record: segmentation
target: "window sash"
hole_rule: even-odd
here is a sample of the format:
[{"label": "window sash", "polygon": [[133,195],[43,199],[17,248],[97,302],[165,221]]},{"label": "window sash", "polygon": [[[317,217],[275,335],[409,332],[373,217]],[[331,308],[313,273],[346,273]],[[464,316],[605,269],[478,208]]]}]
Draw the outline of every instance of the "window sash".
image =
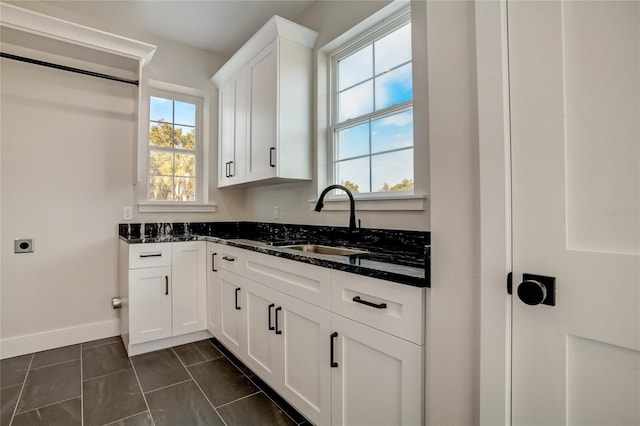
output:
[{"label": "window sash", "polygon": [[[411,22],[409,9],[384,23],[374,30],[346,44],[330,54],[329,93],[329,117],[328,136],[329,136],[327,165],[329,169],[327,175],[333,183],[338,183],[338,164],[345,161],[363,158],[368,159],[369,167],[369,188],[371,192],[365,192],[361,194],[383,194],[373,189],[372,185],[374,178],[371,170],[372,158],[379,155],[409,150],[414,150],[415,142],[408,146],[373,153],[371,149],[371,135],[369,135],[369,153],[350,157],[338,158],[337,144],[339,131],[367,123],[371,126],[372,121],[413,109],[413,98],[402,103],[389,106],[379,110],[375,110],[375,102],[371,112],[338,122],[339,107],[339,94],[368,81],[373,81],[386,73],[382,72],[346,87],[339,89],[338,63],[342,60],[383,38]],[[413,191],[384,192],[386,195],[403,195],[412,194]],[[392,71],[413,62],[413,58],[410,60],[396,65],[386,72]],[[415,179],[415,172],[411,178]]]},{"label": "window sash", "polygon": [[[194,96],[162,89],[150,88],[148,92],[149,107],[146,143],[147,149],[147,168],[146,173],[147,177],[146,200],[153,203],[174,205],[187,204],[197,204],[202,202],[203,198],[202,192],[203,190],[203,133],[203,107],[204,99],[198,96]],[[156,120],[151,120],[150,110],[152,97],[166,99],[174,102],[171,120],[171,122],[163,122],[174,126],[193,128],[195,133],[194,150],[173,147],[166,147],[154,146],[149,143],[149,132],[152,125],[160,122]],[[173,179],[194,179],[195,186],[194,191],[194,199],[189,201],[175,200],[156,200],[151,197],[151,183],[153,177],[169,177]],[[169,175],[154,173],[151,170],[151,152],[158,152],[171,153],[173,156],[182,154],[195,156],[195,176],[185,176],[178,174],[173,169],[173,174]],[[175,111],[175,102],[181,102],[195,105],[195,126],[176,122]],[[173,194],[174,199],[177,194]]]}]

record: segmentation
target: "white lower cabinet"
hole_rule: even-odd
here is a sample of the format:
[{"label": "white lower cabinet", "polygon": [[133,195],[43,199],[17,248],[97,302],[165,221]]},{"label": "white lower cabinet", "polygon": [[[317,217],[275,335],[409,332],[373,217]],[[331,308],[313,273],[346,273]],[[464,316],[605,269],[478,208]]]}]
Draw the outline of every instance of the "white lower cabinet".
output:
[{"label": "white lower cabinet", "polygon": [[246,364],[278,393],[287,400],[312,422],[318,424],[330,424],[330,378],[329,355],[327,348],[327,337],[330,333],[330,312],[255,283],[251,282],[246,291],[246,303],[247,333]]},{"label": "white lower cabinet", "polygon": [[170,337],[172,333],[172,319],[171,312],[172,308],[170,290],[171,266],[135,269],[129,272],[129,344],[135,344]]},{"label": "white lower cabinet", "polygon": [[[319,425],[418,425],[424,423],[423,402],[424,347],[423,343],[425,290],[390,283],[218,244],[208,243],[209,268],[208,295],[209,312],[208,329],[215,336],[256,374],[313,423]],[[399,330],[400,336],[391,334],[389,330]],[[365,320],[372,322],[375,327],[369,326]]]},{"label": "white lower cabinet", "polygon": [[331,319],[333,341],[332,372],[331,380],[332,398],[332,425],[365,425],[369,426],[408,425],[423,425],[423,405],[422,380],[423,347],[356,322],[333,313]]},{"label": "white lower cabinet", "polygon": [[178,242],[172,243],[172,252],[171,273],[173,285],[172,294],[172,336],[180,335],[205,330],[207,314],[206,301],[206,242],[200,241],[192,241],[188,242]]},{"label": "white lower cabinet", "polygon": [[243,310],[242,302],[242,298],[247,289],[247,280],[237,275],[223,270],[219,270],[220,312],[220,329],[217,337],[225,346],[244,360],[247,358],[244,355],[246,349],[245,334],[246,326],[245,313],[246,309]]},{"label": "white lower cabinet", "polygon": [[121,241],[119,259],[119,284],[120,296],[123,301],[121,314],[121,334],[127,351],[130,356],[197,340],[207,337],[206,274],[206,242],[186,242],[142,244],[129,245]]}]

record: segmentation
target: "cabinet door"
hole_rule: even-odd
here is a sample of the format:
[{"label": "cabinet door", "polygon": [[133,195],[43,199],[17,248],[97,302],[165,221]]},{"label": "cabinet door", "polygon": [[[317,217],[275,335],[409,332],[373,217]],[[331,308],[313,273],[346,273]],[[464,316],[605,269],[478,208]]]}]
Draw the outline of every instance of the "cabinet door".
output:
[{"label": "cabinet door", "polygon": [[[282,309],[278,301],[278,293],[263,286],[249,281],[249,286],[246,292],[246,314],[247,328],[246,333],[247,349],[247,366],[272,387],[276,387],[280,370],[279,365],[280,361],[279,357],[281,352],[277,346],[280,342],[276,338],[276,332],[280,332],[276,327],[276,315],[283,316],[279,313]],[[278,328],[283,327],[280,323]]]},{"label": "cabinet door", "polygon": [[157,268],[146,268],[130,270],[129,275],[129,311],[130,343],[134,344],[168,337],[172,335],[171,267],[159,267]]},{"label": "cabinet door", "polygon": [[249,63],[247,68],[249,85],[248,106],[248,155],[247,182],[276,176],[277,158],[277,67],[277,40],[274,40]]},{"label": "cabinet door", "polygon": [[245,335],[246,323],[243,318],[244,311],[242,304],[242,300],[247,288],[245,279],[235,274],[220,269],[218,270],[220,285],[221,300],[220,313],[220,331],[218,339],[230,350],[241,359],[246,358],[243,355],[246,345],[244,341]]},{"label": "cabinet door", "polygon": [[240,71],[219,89],[219,142],[218,187],[244,182],[245,177],[246,116],[247,112],[246,102],[247,88],[246,72]]},{"label": "cabinet door", "polygon": [[206,329],[206,241],[192,241],[190,242],[178,242],[172,243],[172,273],[173,281],[172,302],[173,336],[199,331]]},{"label": "cabinet door", "polygon": [[422,359],[423,347],[332,313],[332,329],[338,334],[334,339],[333,359],[337,364],[332,370],[331,380],[332,394],[332,425],[422,425],[423,378]]},{"label": "cabinet door", "polygon": [[221,285],[217,267],[220,259],[219,256],[218,245],[213,243],[207,243],[207,328],[210,333],[219,339],[221,315]]},{"label": "cabinet door", "polygon": [[314,424],[325,425],[331,423],[331,394],[330,341],[329,342],[331,316],[330,312],[283,294],[281,300],[282,310],[277,312],[278,330],[282,333],[276,336],[280,342],[282,369],[280,376],[281,383],[275,389]]}]

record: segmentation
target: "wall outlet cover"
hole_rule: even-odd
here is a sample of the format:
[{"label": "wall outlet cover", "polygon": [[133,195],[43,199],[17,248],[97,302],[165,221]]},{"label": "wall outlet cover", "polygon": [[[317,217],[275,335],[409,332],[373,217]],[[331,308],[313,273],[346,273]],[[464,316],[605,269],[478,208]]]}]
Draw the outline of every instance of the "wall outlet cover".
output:
[{"label": "wall outlet cover", "polygon": [[31,237],[30,239],[15,239],[14,242],[14,253],[30,253],[34,252],[34,241]]}]

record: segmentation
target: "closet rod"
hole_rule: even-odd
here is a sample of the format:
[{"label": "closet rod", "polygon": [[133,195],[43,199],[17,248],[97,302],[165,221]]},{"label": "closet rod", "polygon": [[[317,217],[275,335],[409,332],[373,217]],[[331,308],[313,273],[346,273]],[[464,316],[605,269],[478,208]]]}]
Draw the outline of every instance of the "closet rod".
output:
[{"label": "closet rod", "polygon": [[133,80],[86,70],[38,60],[6,53],[0,51],[0,57],[14,60],[38,65],[57,69],[91,76],[138,86],[139,84],[139,80]]}]

